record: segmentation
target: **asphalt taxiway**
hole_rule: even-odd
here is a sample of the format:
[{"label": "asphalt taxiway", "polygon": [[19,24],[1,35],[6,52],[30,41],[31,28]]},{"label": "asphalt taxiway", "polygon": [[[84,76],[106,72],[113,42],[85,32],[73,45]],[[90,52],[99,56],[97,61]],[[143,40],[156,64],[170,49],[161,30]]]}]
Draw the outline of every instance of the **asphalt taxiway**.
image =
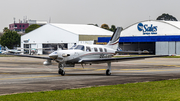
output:
[{"label": "asphalt taxiway", "polygon": [[77,88],[93,86],[122,84],[138,82],[155,81],[160,80],[175,79],[180,78],[180,58],[151,58],[142,60],[138,60],[118,62],[112,62],[112,76],[106,76],[105,73],[108,64],[101,64],[85,65],[83,69],[80,65],[76,65],[74,68],[70,67],[65,68],[66,74],[65,76],[58,75],[57,70],[58,72],[57,63],[53,62],[53,65],[49,66],[44,66],[43,63],[46,60],[40,59],[29,58],[23,57],[0,57],[0,95],[27,92],[48,91],[53,90],[72,89]]}]

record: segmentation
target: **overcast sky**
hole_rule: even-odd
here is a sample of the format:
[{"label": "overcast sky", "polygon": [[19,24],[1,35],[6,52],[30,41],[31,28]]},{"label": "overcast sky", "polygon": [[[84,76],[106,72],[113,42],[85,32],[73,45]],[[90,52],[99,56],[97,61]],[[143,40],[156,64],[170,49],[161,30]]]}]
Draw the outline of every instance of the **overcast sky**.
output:
[{"label": "overcast sky", "polygon": [[97,24],[100,26],[105,23],[111,26],[112,24],[118,26],[127,27],[130,25],[140,21],[148,20],[150,15],[150,20],[155,20],[157,17],[163,13],[167,13],[174,16],[175,17],[179,20],[180,20],[180,0],[2,0],[4,1],[0,1],[1,6],[0,7],[0,14],[1,12],[0,21],[0,31],[2,31],[4,27],[8,27],[10,23],[13,23],[13,18],[15,17],[18,23],[19,19],[23,20],[23,16],[27,16],[29,18],[27,19],[36,20],[45,20],[49,21],[49,18],[51,18],[51,22],[54,23],[86,24],[91,23]]}]

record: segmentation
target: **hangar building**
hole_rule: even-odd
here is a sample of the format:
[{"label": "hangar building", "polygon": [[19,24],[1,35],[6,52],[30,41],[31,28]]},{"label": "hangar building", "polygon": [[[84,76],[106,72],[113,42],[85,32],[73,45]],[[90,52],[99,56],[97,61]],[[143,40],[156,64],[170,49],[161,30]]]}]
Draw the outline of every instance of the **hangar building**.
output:
[{"label": "hangar building", "polygon": [[75,43],[79,43],[79,41],[93,41],[98,39],[98,37],[110,37],[113,33],[113,32],[97,27],[93,25],[75,24],[60,24],[50,23],[52,24],[47,24],[37,29],[22,36],[21,37],[21,48],[25,48],[26,53],[30,53],[30,49],[35,48],[33,49],[38,49],[38,54],[48,54],[53,51],[57,49],[57,47],[63,48],[63,49],[72,47]]},{"label": "hangar building", "polygon": [[[147,20],[149,21],[144,21],[133,24],[123,30],[120,36],[119,46],[122,50],[126,51],[130,51],[131,50],[135,51],[142,50],[140,51],[147,50],[152,54],[160,55],[169,54],[173,54],[180,55],[180,22],[178,21],[171,21],[153,20]],[[110,39],[110,37],[99,37],[98,40],[99,43],[108,42]]]}]

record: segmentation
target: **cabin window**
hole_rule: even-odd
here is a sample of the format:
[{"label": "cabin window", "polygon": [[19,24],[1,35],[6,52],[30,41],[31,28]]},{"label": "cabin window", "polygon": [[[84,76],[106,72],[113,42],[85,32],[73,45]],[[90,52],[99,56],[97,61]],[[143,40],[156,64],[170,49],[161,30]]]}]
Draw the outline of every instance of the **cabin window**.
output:
[{"label": "cabin window", "polygon": [[86,51],[89,52],[91,51],[91,48],[90,47],[86,47]]},{"label": "cabin window", "polygon": [[93,49],[95,50],[93,51],[98,52],[98,49],[96,48]]},{"label": "cabin window", "polygon": [[103,52],[103,49],[101,48],[99,48],[100,52]]},{"label": "cabin window", "polygon": [[78,45],[75,49],[83,50],[84,52],[84,46],[82,45]]},{"label": "cabin window", "polygon": [[104,48],[104,52],[107,52],[107,50],[108,49]]}]

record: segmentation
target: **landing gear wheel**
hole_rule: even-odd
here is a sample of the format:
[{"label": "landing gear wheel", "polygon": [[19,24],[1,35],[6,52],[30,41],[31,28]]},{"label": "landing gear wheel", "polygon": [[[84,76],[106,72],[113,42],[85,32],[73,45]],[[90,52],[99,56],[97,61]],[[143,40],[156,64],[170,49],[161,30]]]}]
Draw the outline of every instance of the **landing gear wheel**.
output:
[{"label": "landing gear wheel", "polygon": [[65,75],[65,71],[63,70],[62,69],[61,75],[64,76]]},{"label": "landing gear wheel", "polygon": [[63,77],[65,75],[65,71],[61,69],[59,69],[58,73],[62,75]]},{"label": "landing gear wheel", "polygon": [[61,74],[61,69],[59,69],[58,74]]},{"label": "landing gear wheel", "polygon": [[111,73],[109,69],[106,70],[106,74],[107,76],[111,75]]}]

